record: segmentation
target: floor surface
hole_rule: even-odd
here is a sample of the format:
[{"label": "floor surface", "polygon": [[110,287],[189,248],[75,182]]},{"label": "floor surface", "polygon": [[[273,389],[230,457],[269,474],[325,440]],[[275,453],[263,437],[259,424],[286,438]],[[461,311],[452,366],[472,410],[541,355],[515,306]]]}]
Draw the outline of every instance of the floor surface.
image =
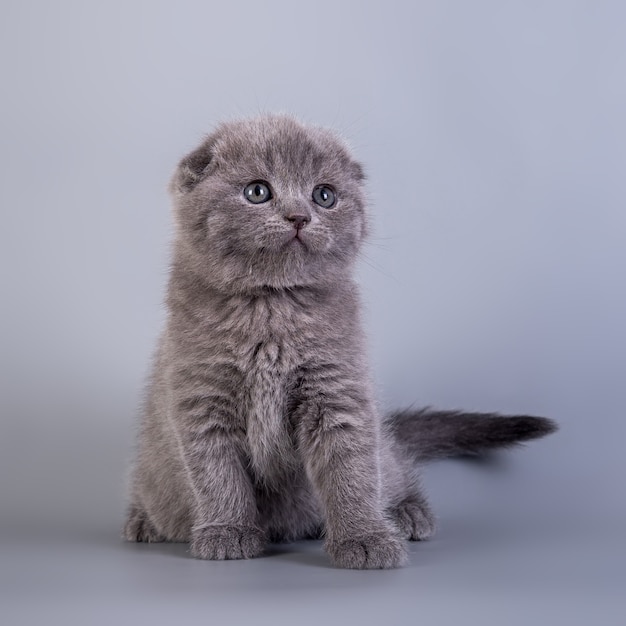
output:
[{"label": "floor surface", "polygon": [[475,490],[476,483],[493,483],[516,485],[524,454],[516,455],[513,468],[469,468],[469,477],[462,462],[443,463],[429,470],[429,484],[447,490],[462,483],[475,496],[473,505],[463,498],[440,498],[439,532],[432,541],[412,544],[409,566],[394,571],[349,571],[333,569],[319,541],[270,546],[267,556],[249,561],[205,562],[192,559],[185,544],[128,544],[117,538],[116,513],[99,525],[85,519],[84,523],[44,528],[36,523],[15,525],[2,533],[0,622],[6,626],[40,624],[185,624],[189,623],[268,624],[424,624],[505,625],[547,624],[554,625],[625,624],[624,520],[594,520],[555,515],[544,502],[540,508],[524,511],[511,493],[489,504],[487,490]]}]

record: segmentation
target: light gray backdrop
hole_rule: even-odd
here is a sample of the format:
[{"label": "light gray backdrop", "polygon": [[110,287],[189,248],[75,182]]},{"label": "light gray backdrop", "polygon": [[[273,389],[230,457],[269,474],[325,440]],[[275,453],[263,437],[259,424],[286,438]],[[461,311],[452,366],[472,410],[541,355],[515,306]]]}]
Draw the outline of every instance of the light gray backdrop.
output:
[{"label": "light gray backdrop", "polygon": [[[2,274],[0,496],[2,535],[0,615],[10,624],[58,623],[183,623],[192,618],[237,622],[254,615],[259,623],[327,622],[396,623],[618,623],[624,616],[625,445],[626,264],[626,5],[618,0],[347,2],[60,1],[4,0],[0,12],[1,116],[0,193],[2,212],[0,247]],[[330,569],[318,543],[283,546],[264,559],[248,563],[202,563],[189,559],[183,546],[130,546],[117,540],[124,506],[124,468],[131,451],[134,418],[151,351],[163,318],[162,299],[171,224],[165,186],[176,163],[218,120],[280,110],[343,132],[366,167],[375,232],[360,269],[381,403],[388,408],[411,403],[547,415],[561,422],[561,433],[485,464],[441,463],[428,470],[426,484],[440,518],[440,533],[434,541],[412,547],[412,566],[395,572],[341,572]]]}]

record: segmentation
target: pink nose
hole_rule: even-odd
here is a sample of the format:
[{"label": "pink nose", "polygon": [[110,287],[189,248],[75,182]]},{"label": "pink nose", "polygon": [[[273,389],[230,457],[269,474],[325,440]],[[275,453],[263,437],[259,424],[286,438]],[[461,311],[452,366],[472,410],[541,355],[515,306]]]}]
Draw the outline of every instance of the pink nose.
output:
[{"label": "pink nose", "polygon": [[302,229],[309,221],[310,223],[310,218],[308,215],[300,214],[290,214],[284,217],[292,223],[294,227],[298,230]]}]

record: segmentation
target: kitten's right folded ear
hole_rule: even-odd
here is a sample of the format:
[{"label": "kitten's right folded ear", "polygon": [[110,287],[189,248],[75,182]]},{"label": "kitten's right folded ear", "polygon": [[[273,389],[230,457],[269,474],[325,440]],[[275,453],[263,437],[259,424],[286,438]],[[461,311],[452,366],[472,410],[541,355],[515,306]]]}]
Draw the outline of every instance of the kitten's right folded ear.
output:
[{"label": "kitten's right folded ear", "polygon": [[170,191],[173,193],[185,193],[190,191],[207,175],[214,164],[215,146],[217,139],[216,135],[211,135],[205,139],[201,145],[181,160],[174,174],[170,183]]}]

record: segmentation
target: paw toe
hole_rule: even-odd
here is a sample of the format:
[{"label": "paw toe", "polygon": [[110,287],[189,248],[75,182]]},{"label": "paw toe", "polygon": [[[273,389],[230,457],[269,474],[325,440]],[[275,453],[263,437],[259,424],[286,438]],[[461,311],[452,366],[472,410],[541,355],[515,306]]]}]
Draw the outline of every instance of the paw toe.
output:
[{"label": "paw toe", "polygon": [[145,512],[136,508],[132,508],[129,512],[127,520],[123,530],[123,536],[127,541],[136,542],[143,542],[150,543],[163,542],[166,538],[158,532],[152,523],[148,518]]},{"label": "paw toe", "polygon": [[264,537],[260,530],[251,527],[227,526],[218,525],[202,527],[194,530],[191,545],[191,554],[197,558],[209,560],[226,560],[254,558],[262,553],[265,545]]},{"label": "paw toe", "polygon": [[388,569],[398,567],[406,563],[407,557],[406,547],[402,541],[393,535],[386,533],[373,533],[367,535],[340,540],[328,540],[326,546],[327,550],[334,564],[339,567],[351,569]]},{"label": "paw toe", "polygon": [[412,541],[418,541],[427,539],[433,535],[435,531],[435,521],[433,516],[428,509],[421,507],[416,503],[403,503],[393,510],[392,514],[400,531],[404,537]]}]

